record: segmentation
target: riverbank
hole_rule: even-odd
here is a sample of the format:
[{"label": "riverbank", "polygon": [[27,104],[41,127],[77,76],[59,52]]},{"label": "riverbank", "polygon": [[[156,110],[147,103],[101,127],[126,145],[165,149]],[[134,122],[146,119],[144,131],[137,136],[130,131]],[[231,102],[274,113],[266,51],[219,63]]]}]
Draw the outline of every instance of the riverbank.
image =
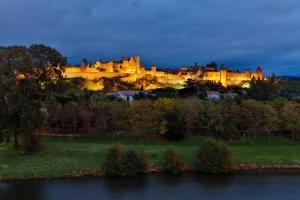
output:
[{"label": "riverbank", "polygon": [[[276,174],[277,173],[282,174],[291,173],[295,173],[300,174],[300,164],[286,165],[275,164],[263,165],[258,165],[254,163],[238,163],[234,172],[234,174],[244,174],[246,173],[251,174],[272,173]],[[103,177],[104,175],[100,168],[92,168],[88,169],[85,169],[73,172],[69,174],[54,176],[35,176],[13,177],[0,177],[0,182],[12,181],[23,180],[51,180],[56,179],[75,178],[98,177]],[[162,167],[156,166],[158,167],[153,167],[148,169],[145,174],[147,175],[156,174],[163,174],[167,173]],[[197,173],[201,174],[200,169],[190,165],[186,165],[183,169],[181,173]]]},{"label": "riverbank", "polygon": [[[0,145],[0,180],[7,180],[39,178],[44,178],[48,179],[53,178],[72,177],[95,176],[99,176],[103,175],[100,168],[106,151],[113,143],[121,143],[130,149],[144,148],[148,156],[150,164],[149,169],[149,173],[162,172],[159,169],[162,163],[162,157],[165,150],[171,145],[181,153],[184,160],[188,163],[194,163],[196,154],[204,139],[203,137],[195,137],[177,142],[150,141],[127,139],[101,139],[79,138],[61,138],[47,137],[42,140],[42,147],[41,151],[32,155],[21,155],[5,145]],[[233,150],[239,167],[236,171],[241,172],[292,171],[300,172],[300,143],[293,143],[289,140],[283,137],[273,137],[270,144],[266,138],[262,138],[255,140],[251,138],[229,142],[225,141]],[[186,171],[192,171],[192,168],[186,168]]]}]

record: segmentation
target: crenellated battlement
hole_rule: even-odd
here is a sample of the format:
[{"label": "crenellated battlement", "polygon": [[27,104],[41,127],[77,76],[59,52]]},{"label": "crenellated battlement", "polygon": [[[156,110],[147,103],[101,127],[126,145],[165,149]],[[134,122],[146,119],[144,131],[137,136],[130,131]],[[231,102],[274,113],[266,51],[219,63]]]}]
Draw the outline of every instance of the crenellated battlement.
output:
[{"label": "crenellated battlement", "polygon": [[122,80],[128,82],[134,82],[146,76],[149,76],[157,79],[157,81],[161,83],[176,84],[184,84],[186,80],[190,79],[197,80],[212,81],[217,83],[221,83],[225,87],[232,85],[238,85],[242,86],[246,82],[248,82],[253,79],[258,80],[263,80],[262,70],[259,66],[255,72],[248,70],[244,72],[233,72],[227,69],[223,68],[217,71],[206,67],[198,67],[189,72],[190,67],[184,67],[179,69],[180,72],[174,73],[163,71],[158,70],[156,66],[152,65],[151,69],[145,69],[145,67],[141,65],[139,56],[135,56],[137,57],[124,58],[117,62],[111,60],[107,62],[97,61],[93,66],[89,67],[65,67],[63,74],[66,78],[76,78],[80,77],[89,80],[93,80],[98,79],[104,77],[110,78],[115,77],[123,77]]}]

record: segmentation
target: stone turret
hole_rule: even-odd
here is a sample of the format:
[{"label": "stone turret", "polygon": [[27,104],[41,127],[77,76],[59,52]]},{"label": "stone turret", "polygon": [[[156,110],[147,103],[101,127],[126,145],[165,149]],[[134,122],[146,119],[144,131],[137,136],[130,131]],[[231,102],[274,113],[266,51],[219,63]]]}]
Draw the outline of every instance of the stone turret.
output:
[{"label": "stone turret", "polygon": [[250,69],[251,68],[247,68],[245,71],[246,76],[250,81],[251,77],[251,73],[252,73]]},{"label": "stone turret", "polygon": [[114,63],[111,59],[108,63],[107,68],[108,73],[109,72],[113,72],[113,67]]},{"label": "stone turret", "polygon": [[[63,75],[68,78],[73,78],[80,77],[84,78],[88,80],[94,80],[103,77],[107,77],[109,78],[119,76],[124,76],[123,81],[129,82],[133,82],[143,77],[148,76],[156,77],[158,81],[162,83],[182,84],[189,78],[197,80],[219,82],[225,87],[233,85],[241,85],[248,82],[252,79],[257,80],[263,80],[263,74],[262,69],[259,65],[256,71],[252,72],[248,69],[244,72],[237,71],[233,71],[229,70],[222,65],[221,70],[216,70],[212,67],[216,65],[211,65],[207,67],[201,67],[197,65],[190,67],[183,67],[179,70],[171,73],[168,71],[159,71],[155,65],[152,65],[150,70],[145,69],[140,63],[140,57],[138,56],[127,58],[122,58],[120,61],[116,62],[110,59],[110,62],[103,62],[99,60],[91,67],[64,67]],[[186,72],[188,73],[181,73]]]},{"label": "stone turret", "polygon": [[156,65],[152,65],[151,68],[151,70],[154,76],[156,73],[157,69]]},{"label": "stone turret", "polygon": [[256,70],[256,79],[258,80],[262,80],[263,78],[262,70],[260,66],[258,66]]},{"label": "stone turret", "polygon": [[135,56],[135,62],[138,64],[140,64],[140,57],[139,56]]},{"label": "stone turret", "polygon": [[221,84],[225,87],[227,87],[227,70],[225,68],[221,68],[223,69],[220,69],[220,80]]},{"label": "stone turret", "polygon": [[130,56],[129,63],[135,63],[135,61],[132,56],[131,58]]}]

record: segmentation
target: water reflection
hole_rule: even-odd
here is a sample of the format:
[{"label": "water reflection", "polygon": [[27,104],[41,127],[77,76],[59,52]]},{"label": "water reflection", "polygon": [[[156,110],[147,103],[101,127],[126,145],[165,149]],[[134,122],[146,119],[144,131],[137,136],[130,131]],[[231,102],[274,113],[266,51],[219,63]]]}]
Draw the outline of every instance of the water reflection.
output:
[{"label": "water reflection", "polygon": [[25,182],[13,182],[5,184],[0,184],[2,185],[6,185],[2,188],[1,186],[0,195],[0,199],[7,200],[5,199],[20,200],[39,200],[43,199],[43,190],[42,192],[43,187],[41,183],[37,182],[32,182],[31,180],[30,184],[29,184]]},{"label": "water reflection", "polygon": [[300,191],[298,188],[300,184],[300,174],[271,174],[257,175],[253,174],[243,175],[204,175],[192,174],[171,175],[167,174],[152,175],[130,178],[94,178],[72,179],[23,181],[0,183],[0,200],[80,200],[111,199],[146,200],[173,199],[171,200],[184,199],[213,199],[250,200],[254,199],[275,200],[300,200]]},{"label": "water reflection", "polygon": [[234,176],[233,174],[223,175],[216,175],[212,174],[214,175],[207,175],[197,176],[193,176],[195,181],[199,183],[201,187],[208,187],[206,188],[213,187],[213,188],[220,187],[226,187],[232,185],[232,184],[234,180]]},{"label": "water reflection", "polygon": [[114,196],[122,197],[128,193],[135,192],[139,194],[143,193],[148,184],[148,176],[142,176],[138,177],[120,178],[113,178],[107,177],[102,179],[105,183],[104,185],[103,183],[104,189],[104,190],[109,191],[109,193],[116,195]]}]

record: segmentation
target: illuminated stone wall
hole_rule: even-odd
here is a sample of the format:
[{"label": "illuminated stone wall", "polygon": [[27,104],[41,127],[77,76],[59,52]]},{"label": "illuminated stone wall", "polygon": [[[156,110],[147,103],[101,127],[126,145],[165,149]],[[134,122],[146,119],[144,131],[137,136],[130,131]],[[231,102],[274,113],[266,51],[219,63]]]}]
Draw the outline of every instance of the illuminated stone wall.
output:
[{"label": "illuminated stone wall", "polygon": [[183,85],[187,79],[200,80],[213,81],[217,83],[221,83],[225,87],[232,85],[241,85],[246,82],[251,80],[253,78],[256,80],[262,80],[262,71],[260,67],[253,74],[249,69],[244,72],[232,72],[225,69],[222,69],[218,71],[206,71],[190,72],[183,74],[179,73],[175,74],[161,71],[157,70],[155,65],[152,66],[150,70],[146,70],[140,63],[140,56],[132,57],[128,59],[123,59],[119,62],[110,61],[106,62],[97,61],[92,67],[65,67],[63,74],[66,78],[83,78],[89,81],[89,84],[87,84],[87,88],[92,89],[97,88],[98,90],[101,86],[97,87],[90,82],[99,79],[103,77],[109,78],[116,77],[122,77],[121,80],[128,82],[134,82],[144,77],[149,76],[157,79],[158,82],[164,84],[176,84]]}]

